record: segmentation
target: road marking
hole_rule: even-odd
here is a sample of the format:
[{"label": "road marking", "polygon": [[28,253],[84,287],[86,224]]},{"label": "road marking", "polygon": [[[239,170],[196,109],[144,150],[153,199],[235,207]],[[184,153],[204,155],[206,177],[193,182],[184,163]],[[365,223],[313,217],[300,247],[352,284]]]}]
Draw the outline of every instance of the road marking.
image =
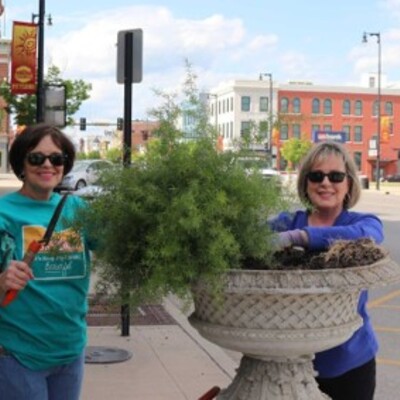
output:
[{"label": "road marking", "polygon": [[400,361],[396,360],[386,359],[381,358],[377,358],[376,360],[378,364],[386,365],[399,366],[400,366]]},{"label": "road marking", "polygon": [[400,305],[378,305],[373,307],[374,308],[386,309],[395,310],[400,310]]},{"label": "road marking", "polygon": [[378,326],[374,326],[375,331],[379,332],[394,333],[400,333],[400,328],[390,327]]},{"label": "road marking", "polygon": [[377,307],[388,301],[392,300],[393,298],[400,297],[400,290],[397,290],[386,295],[371,301],[368,303],[368,307],[371,308]]}]

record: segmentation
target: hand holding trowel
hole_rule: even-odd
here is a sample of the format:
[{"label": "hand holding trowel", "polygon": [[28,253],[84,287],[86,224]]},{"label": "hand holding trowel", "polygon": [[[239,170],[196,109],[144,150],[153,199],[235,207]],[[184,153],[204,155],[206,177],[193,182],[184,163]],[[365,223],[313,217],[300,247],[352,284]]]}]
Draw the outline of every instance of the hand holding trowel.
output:
[{"label": "hand holding trowel", "polygon": [[[48,226],[42,239],[38,241],[35,240],[30,243],[26,252],[23,258],[23,260],[29,267],[32,263],[37,253],[45,246],[49,243],[57,222],[61,213],[63,207],[68,194],[65,193],[57,206]],[[16,298],[18,294],[18,290],[10,289],[6,293],[1,303],[3,307],[7,306],[10,303]]]}]

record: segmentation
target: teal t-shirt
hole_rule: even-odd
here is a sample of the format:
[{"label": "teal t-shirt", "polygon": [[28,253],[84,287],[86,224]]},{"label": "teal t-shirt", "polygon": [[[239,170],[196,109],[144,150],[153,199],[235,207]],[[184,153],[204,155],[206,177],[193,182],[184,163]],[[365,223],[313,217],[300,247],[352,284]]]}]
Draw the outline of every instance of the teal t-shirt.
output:
[{"label": "teal t-shirt", "polygon": [[[90,274],[90,260],[89,245],[84,236],[71,229],[71,223],[78,209],[85,206],[85,201],[75,196],[68,196],[49,245],[44,247],[36,256],[31,266],[35,277],[18,295],[16,299],[6,307],[0,307],[0,344],[25,366],[36,371],[71,362],[81,354],[86,344],[86,326],[87,298]],[[7,264],[9,259],[22,259],[31,241],[40,240],[43,236],[56,207],[61,198],[59,194],[53,193],[50,199],[45,201],[33,200],[16,192],[0,197],[0,230],[2,241],[0,248],[0,265]]]}]

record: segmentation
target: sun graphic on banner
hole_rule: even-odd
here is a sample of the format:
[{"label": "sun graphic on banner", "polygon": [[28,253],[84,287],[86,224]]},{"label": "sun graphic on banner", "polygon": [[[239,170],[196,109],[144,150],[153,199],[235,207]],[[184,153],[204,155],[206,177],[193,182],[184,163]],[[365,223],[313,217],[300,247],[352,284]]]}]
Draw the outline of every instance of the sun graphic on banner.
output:
[{"label": "sun graphic on banner", "polygon": [[18,38],[18,42],[20,43],[16,45],[16,48],[19,54],[24,54],[28,56],[35,54],[36,50],[36,32],[34,31],[24,31]]}]

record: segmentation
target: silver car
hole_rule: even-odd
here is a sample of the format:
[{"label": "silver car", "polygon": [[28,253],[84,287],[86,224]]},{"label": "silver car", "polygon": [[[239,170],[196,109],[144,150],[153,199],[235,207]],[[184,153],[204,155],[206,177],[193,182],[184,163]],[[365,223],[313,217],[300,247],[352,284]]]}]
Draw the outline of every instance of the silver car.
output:
[{"label": "silver car", "polygon": [[97,159],[98,160],[81,160],[75,161],[73,168],[67,175],[65,175],[62,181],[55,189],[55,191],[72,191],[80,189],[88,185],[95,183],[98,179],[102,171],[113,167],[113,165],[110,161]]}]

